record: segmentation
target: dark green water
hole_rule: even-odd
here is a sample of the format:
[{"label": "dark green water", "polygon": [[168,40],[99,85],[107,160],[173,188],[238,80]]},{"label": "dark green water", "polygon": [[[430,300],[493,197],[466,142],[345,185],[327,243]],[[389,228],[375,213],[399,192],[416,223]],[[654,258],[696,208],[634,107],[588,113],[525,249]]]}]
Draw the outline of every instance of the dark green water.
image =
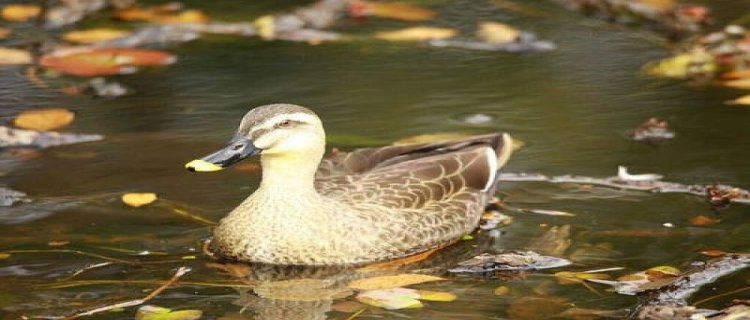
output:
[{"label": "dark green water", "polygon": [[[183,169],[184,162],[223,146],[246,111],[263,103],[286,102],[308,106],[324,119],[330,146],[344,149],[382,144],[416,134],[440,132],[480,133],[505,130],[527,143],[510,161],[506,171],[611,176],[621,164],[636,172],[659,172],[670,181],[685,183],[726,183],[750,189],[749,150],[743,141],[750,136],[750,109],[722,105],[743,92],[652,78],[638,71],[644,63],[670,54],[669,45],[652,33],[587,19],[542,0],[525,4],[544,13],[538,17],[505,11],[483,1],[438,1],[429,3],[443,14],[433,24],[455,27],[470,33],[477,20],[504,21],[554,41],[560,49],[549,53],[523,55],[435,48],[417,44],[389,43],[365,39],[314,46],[236,37],[208,36],[197,41],[168,48],[180,57],[175,65],[116,78],[136,93],[116,99],[69,97],[29,85],[18,69],[0,68],[0,116],[10,118],[19,111],[39,107],[65,107],[77,112],[76,122],[66,130],[107,135],[104,141],[45,150],[27,161],[6,155],[0,158],[3,184],[28,193],[37,202],[0,211],[0,251],[28,249],[73,249],[128,260],[161,261],[196,255],[197,259],[160,264],[117,264],[88,271],[74,278],[80,280],[165,280],[180,265],[194,268],[183,281],[220,282],[231,278],[205,265],[212,260],[200,253],[201,242],[210,236],[210,228],[171,213],[166,205],[129,209],[118,200],[124,192],[153,192],[209,219],[218,220],[256,188],[260,174],[233,170],[211,174],[190,174]],[[585,191],[573,187],[521,182],[501,184],[500,193],[509,205],[528,208],[563,210],[578,214],[573,218],[518,214],[496,242],[483,238],[464,242],[434,260],[454,261],[477,250],[524,249],[550,225],[571,224],[573,244],[567,253],[596,244],[610,244],[612,252],[577,266],[576,270],[618,266],[627,267],[615,276],[663,264],[686,269],[706,248],[747,253],[750,240],[750,207],[737,205],[720,212],[721,224],[694,228],[688,220],[696,215],[716,215],[702,198],[684,195],[662,195],[597,188]],[[598,295],[579,285],[559,285],[550,272],[533,273],[518,279],[478,279],[464,276],[419,287],[456,293],[456,302],[433,302],[418,310],[392,311],[369,309],[357,318],[470,319],[545,318],[572,305],[607,310],[635,305],[637,298],[617,295],[597,285]],[[101,259],[66,253],[17,253],[0,262],[0,315],[12,320],[22,315],[59,315],[93,306],[140,297],[157,284],[105,284],[56,289],[46,287]],[[252,296],[246,290],[178,284],[149,303],[181,309],[202,309],[207,320],[238,312],[246,305],[245,315],[227,319],[274,318],[348,318],[349,313],[326,312],[329,305],[354,298],[298,302]],[[249,20],[260,15],[294,7],[293,1],[244,4],[239,1],[193,1],[189,6],[206,9],[216,20]],[[652,115],[668,119],[678,137],[657,147],[630,141],[625,133]],[[717,26],[736,18],[750,6],[742,0],[711,1],[717,12]],[[363,22],[346,21],[340,31],[365,35],[372,31],[409,25],[404,23],[372,20]],[[724,279],[696,296],[695,300],[749,285],[747,271]],[[674,223],[674,235],[633,237],[596,234],[608,230],[663,230],[663,223]],[[459,119],[476,112],[494,117],[487,125],[469,125]],[[135,308],[93,317],[103,319],[131,319]],[[700,306],[717,308],[734,298],[749,298],[746,292]],[[492,289],[505,284],[512,290],[508,296],[495,296]],[[53,240],[71,241],[67,246],[51,248],[46,244]],[[143,257],[134,254],[145,250],[168,254]]]}]

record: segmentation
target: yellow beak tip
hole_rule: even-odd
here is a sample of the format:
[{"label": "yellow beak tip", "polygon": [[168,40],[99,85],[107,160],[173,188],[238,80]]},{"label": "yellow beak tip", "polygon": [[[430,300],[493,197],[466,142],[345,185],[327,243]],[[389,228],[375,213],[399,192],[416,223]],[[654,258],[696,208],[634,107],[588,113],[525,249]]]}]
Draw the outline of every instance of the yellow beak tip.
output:
[{"label": "yellow beak tip", "polygon": [[223,168],[212,163],[202,160],[192,160],[185,165],[185,168],[190,171],[199,172],[212,172],[222,170]]}]

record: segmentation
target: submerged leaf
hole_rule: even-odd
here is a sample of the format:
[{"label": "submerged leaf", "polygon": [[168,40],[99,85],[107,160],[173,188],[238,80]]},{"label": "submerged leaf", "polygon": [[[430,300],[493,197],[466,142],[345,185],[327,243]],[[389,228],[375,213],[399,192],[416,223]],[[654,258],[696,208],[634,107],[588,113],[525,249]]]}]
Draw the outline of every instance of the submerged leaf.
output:
[{"label": "submerged leaf", "polygon": [[157,200],[157,195],[154,193],[127,193],[122,196],[121,199],[124,203],[132,207],[140,207],[151,203]]},{"label": "submerged leaf", "polygon": [[391,310],[416,308],[420,308],[424,305],[417,299],[421,296],[416,290],[404,288],[391,288],[389,289],[365,291],[356,296],[356,299],[361,302],[366,304]]},{"label": "submerged leaf", "polygon": [[599,280],[609,279],[611,277],[607,274],[599,273],[577,272],[561,271],[563,272],[558,272],[554,274],[558,279],[561,284],[574,283],[578,283],[584,280],[598,279]]},{"label": "submerged leaf", "polygon": [[26,50],[10,48],[0,47],[0,65],[13,65],[30,64],[32,61],[31,53]]},{"label": "submerged leaf", "polygon": [[139,308],[135,316],[135,320],[196,320],[201,318],[204,313],[200,310],[184,310],[172,311],[171,309],[150,305],[146,305]]},{"label": "submerged leaf", "polygon": [[83,44],[90,44],[99,42],[112,40],[130,35],[130,32],[125,30],[112,29],[108,28],[96,28],[98,29],[93,29],[73,31],[64,34],[63,38],[65,41]]},{"label": "submerged leaf", "polygon": [[4,19],[18,22],[25,21],[38,16],[41,14],[41,7],[37,5],[15,4],[8,4],[10,5],[5,5],[0,13]]},{"label": "submerged leaf", "polygon": [[48,109],[42,109],[22,112],[15,118],[14,123],[17,127],[34,130],[47,131],[64,127],[72,123],[75,117],[74,113],[66,109],[60,108],[52,108]]},{"label": "submerged leaf", "polygon": [[432,301],[447,302],[453,301],[458,297],[454,293],[448,292],[439,291],[421,290],[417,290],[420,300]]},{"label": "submerged leaf", "polygon": [[390,41],[424,41],[434,39],[445,39],[453,37],[458,34],[458,30],[447,28],[440,28],[432,27],[419,26],[391,31],[383,31],[375,34],[375,38]]},{"label": "submerged leaf", "polygon": [[419,274],[400,274],[398,275],[374,277],[357,280],[349,284],[349,288],[360,290],[374,290],[399,287],[434,281],[447,280],[441,277]]}]

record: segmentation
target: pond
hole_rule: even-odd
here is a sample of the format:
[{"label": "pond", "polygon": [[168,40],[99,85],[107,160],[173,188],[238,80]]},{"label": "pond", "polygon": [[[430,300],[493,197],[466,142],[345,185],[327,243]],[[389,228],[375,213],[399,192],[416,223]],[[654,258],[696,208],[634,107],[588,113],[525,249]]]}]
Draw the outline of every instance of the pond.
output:
[{"label": "pond", "polygon": [[[316,111],[324,121],[329,148],[349,149],[387,144],[412,135],[446,132],[467,133],[508,132],[526,144],[512,156],[504,172],[538,172],[551,175],[573,174],[600,177],[613,176],[619,164],[636,173],[653,172],[679,183],[720,183],[750,188],[749,150],[742,141],[750,135],[750,109],[723,105],[740,94],[735,90],[655,78],[640,72],[644,63],[670,55],[673,45],[653,32],[584,17],[547,1],[522,2],[540,15],[528,15],[503,9],[487,1],[422,1],[442,14],[432,23],[471,32],[478,20],[503,21],[556,43],[557,51],[528,54],[508,54],[371,40],[363,35],[410,24],[382,20],[346,21],[337,30],[355,35],[354,40],[315,45],[229,36],[210,36],[167,48],[180,58],[174,65],[113,77],[134,92],[112,100],[65,95],[35,87],[16,68],[0,68],[0,115],[9,119],[22,110],[43,107],[64,107],[76,112],[76,121],[66,131],[105,134],[103,141],[53,148],[21,155],[5,153],[0,160],[3,185],[27,192],[34,202],[0,210],[0,252],[18,252],[0,261],[0,319],[16,319],[22,316],[57,316],[106,304],[144,297],[183,265],[193,270],[149,303],[168,308],[203,310],[205,319],[348,319],[354,297],[322,290],[315,284],[290,293],[274,288],[254,292],[246,287],[221,286],[232,279],[202,252],[203,242],[211,236],[211,226],[175,212],[175,208],[216,222],[259,186],[258,170],[230,170],[209,174],[188,173],[183,163],[221,147],[228,140],[243,114],[255,106],[279,102],[300,104]],[[532,319],[549,317],[572,306],[605,310],[634,307],[638,298],[615,294],[602,285],[560,284],[553,275],[557,270],[532,272],[516,277],[491,278],[450,275],[444,269],[477,253],[526,248],[552,226],[571,225],[571,246],[565,253],[581,257],[571,270],[623,267],[617,276],[664,264],[687,270],[708,249],[747,253],[750,240],[750,206],[736,205],[716,212],[702,197],[527,182],[502,182],[497,195],[512,207],[574,212],[574,217],[508,212],[514,219],[496,239],[480,233],[425,260],[417,267],[449,279],[420,285],[420,289],[452,292],[459,298],[451,302],[426,302],[423,308],[390,311],[372,307],[357,315],[356,319]],[[186,2],[187,6],[204,10],[214,19],[239,21],[290,9],[306,2],[244,2],[219,0]],[[655,146],[632,141],[626,133],[651,116],[667,119],[676,132],[676,138]],[[314,278],[329,284],[347,277],[349,271],[324,270],[313,275],[298,270],[257,268],[257,280]],[[748,271],[726,277],[693,297],[693,301],[748,286]],[[749,8],[735,0],[707,1],[716,12],[716,26],[724,25]],[[154,205],[131,209],[119,200],[125,192],[155,192],[161,199]],[[92,319],[132,319],[135,307],[88,317]],[[750,298],[746,292],[710,301],[699,307],[721,308],[734,298]],[[701,214],[722,220],[717,225],[693,226],[689,220]],[[475,113],[490,116],[489,122],[474,125],[462,119]],[[73,274],[85,267],[108,259],[127,260]],[[500,285],[510,289],[504,296],[493,293]]]}]

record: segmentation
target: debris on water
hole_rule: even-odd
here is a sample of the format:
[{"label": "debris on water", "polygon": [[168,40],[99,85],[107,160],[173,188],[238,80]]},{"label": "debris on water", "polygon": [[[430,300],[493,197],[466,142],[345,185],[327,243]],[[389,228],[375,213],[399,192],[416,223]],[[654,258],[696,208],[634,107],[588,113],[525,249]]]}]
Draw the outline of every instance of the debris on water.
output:
[{"label": "debris on water", "polygon": [[0,187],[0,207],[6,207],[11,206],[19,202],[27,201],[27,196],[25,192],[18,191],[3,187]]},{"label": "debris on water", "polygon": [[466,115],[460,118],[460,121],[472,125],[481,125],[490,123],[494,120],[492,116],[486,114],[480,113],[476,113],[472,114]]},{"label": "debris on water", "polygon": [[93,134],[81,134],[53,132],[30,130],[12,128],[5,126],[0,126],[0,148],[9,147],[24,147],[45,148],[69,144],[97,141],[104,139],[103,135]]},{"label": "debris on water", "polygon": [[526,32],[522,32],[517,41],[508,43],[490,43],[473,40],[443,39],[433,39],[429,41],[429,45],[436,47],[448,47],[472,50],[489,51],[498,51],[514,53],[529,52],[542,52],[555,50],[556,46],[553,42],[544,40],[538,40],[535,34]]},{"label": "debris on water", "polygon": [[509,251],[494,255],[485,253],[468,260],[459,263],[457,267],[448,270],[449,272],[458,273],[487,273],[497,271],[520,271],[556,268],[572,264],[569,260],[548,256],[544,256],[532,251]]},{"label": "debris on water", "polygon": [[666,222],[668,223],[663,223],[662,226],[668,228],[672,228],[676,226],[672,223]]},{"label": "debris on water", "polygon": [[16,126],[22,129],[45,131],[57,129],[70,125],[75,120],[75,115],[72,111],[62,108],[48,108],[44,109],[38,109],[21,112],[14,118],[13,123]]},{"label": "debris on water", "polygon": [[110,81],[102,77],[97,77],[88,81],[86,89],[93,95],[98,97],[102,97],[109,98],[118,97],[124,95],[128,93],[128,89],[118,82]]},{"label": "debris on water", "polygon": [[627,167],[622,166],[618,166],[618,173],[617,177],[621,180],[626,181],[630,181],[634,182],[641,181],[653,181],[662,179],[663,177],[662,175],[654,174],[638,174],[634,175],[629,173]]},{"label": "debris on water", "polygon": [[654,143],[673,138],[675,137],[675,133],[670,130],[669,125],[667,121],[653,116],[642,123],[630,133],[632,138],[637,141],[649,142]]},{"label": "debris on water", "polygon": [[513,218],[498,211],[494,210],[486,211],[482,216],[481,220],[482,222],[479,227],[483,230],[490,230],[498,228],[499,226],[503,226],[512,223]]}]

